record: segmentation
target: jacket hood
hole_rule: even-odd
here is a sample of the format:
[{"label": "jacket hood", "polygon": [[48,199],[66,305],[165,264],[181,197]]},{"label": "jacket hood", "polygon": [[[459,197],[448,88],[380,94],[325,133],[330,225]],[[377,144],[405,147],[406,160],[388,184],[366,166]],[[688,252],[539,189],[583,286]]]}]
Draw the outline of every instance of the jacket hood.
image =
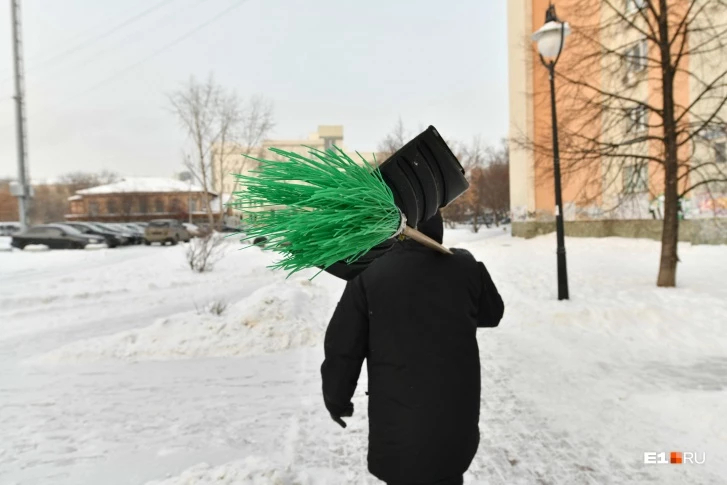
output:
[{"label": "jacket hood", "polygon": [[427,220],[422,222],[417,226],[417,230],[418,230],[429,237],[441,244],[443,241],[443,219],[440,211],[438,210],[434,216]]}]

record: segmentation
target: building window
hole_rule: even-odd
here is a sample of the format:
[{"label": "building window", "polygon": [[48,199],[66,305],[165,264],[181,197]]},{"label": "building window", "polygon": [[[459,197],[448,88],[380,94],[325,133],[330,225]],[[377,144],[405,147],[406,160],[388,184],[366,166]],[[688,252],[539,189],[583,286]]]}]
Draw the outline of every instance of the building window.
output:
[{"label": "building window", "polygon": [[164,211],[164,202],[163,200],[158,198],[158,199],[155,200],[155,212],[158,213],[163,213]]},{"label": "building window", "polygon": [[97,216],[99,213],[99,203],[94,201],[95,202],[89,202],[88,207],[89,205],[89,215],[92,216]]},{"label": "building window", "polygon": [[625,51],[625,60],[627,64],[627,68],[628,72],[633,73],[640,72],[646,69],[647,65],[648,47],[647,39],[642,39]]},{"label": "building window", "polygon": [[148,201],[147,197],[142,196],[139,200],[139,213],[144,214],[148,213]]},{"label": "building window", "polygon": [[628,114],[630,122],[630,127],[629,131],[632,131],[640,133],[646,131],[648,127],[647,124],[647,111],[645,106],[640,105],[630,110]]},{"label": "building window", "polygon": [[626,0],[626,12],[629,13],[633,13],[639,10],[640,10],[646,6],[646,0]]},{"label": "building window", "polygon": [[727,162],[727,144],[723,141],[721,142],[715,142],[714,147],[715,159],[716,163],[723,163]]},{"label": "building window", "polygon": [[134,203],[134,196],[130,194],[122,195],[121,202],[121,210],[122,214],[129,216],[133,213]]},{"label": "building window", "polygon": [[197,211],[197,200],[194,198],[193,197],[190,201],[190,213],[193,213]]},{"label": "building window", "polygon": [[118,213],[117,212],[117,204],[115,199],[111,199],[107,200],[106,205],[107,213],[112,214]]},{"label": "building window", "polygon": [[180,200],[176,198],[171,199],[170,208],[170,212],[177,213],[182,211],[182,206]]},{"label": "building window", "polygon": [[630,194],[640,193],[648,191],[648,166],[642,163],[642,164],[625,165],[623,172],[623,193]]}]

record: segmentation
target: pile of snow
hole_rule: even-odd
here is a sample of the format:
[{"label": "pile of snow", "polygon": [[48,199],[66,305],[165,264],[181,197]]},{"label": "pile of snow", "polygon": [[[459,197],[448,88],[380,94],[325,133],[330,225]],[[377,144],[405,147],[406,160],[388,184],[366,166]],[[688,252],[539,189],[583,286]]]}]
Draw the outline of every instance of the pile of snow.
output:
[{"label": "pile of snow", "polygon": [[11,250],[11,237],[0,236],[0,251],[7,251]]},{"label": "pile of snow", "polygon": [[341,474],[329,469],[312,469],[307,467],[303,470],[296,470],[291,466],[285,466],[277,464],[266,458],[251,456],[243,460],[235,461],[214,467],[204,463],[191,467],[177,476],[161,480],[150,481],[145,485],[307,485],[339,485],[343,483],[350,483]]},{"label": "pile of snow", "polygon": [[149,326],[100,337],[77,341],[39,357],[36,362],[50,363],[63,362],[78,362],[111,359],[118,359],[127,361],[176,359],[183,358],[256,355],[313,345],[320,343],[335,303],[321,284],[301,278],[291,278],[262,287],[240,301],[225,308],[218,316],[214,310],[215,305],[222,302],[215,302],[193,312],[182,313],[159,319]]}]

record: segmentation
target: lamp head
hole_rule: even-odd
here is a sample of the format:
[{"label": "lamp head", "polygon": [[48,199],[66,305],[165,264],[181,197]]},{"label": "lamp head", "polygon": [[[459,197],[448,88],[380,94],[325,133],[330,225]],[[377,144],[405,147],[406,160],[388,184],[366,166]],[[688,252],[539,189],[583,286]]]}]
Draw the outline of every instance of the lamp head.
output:
[{"label": "lamp head", "polygon": [[555,6],[551,4],[547,9],[545,23],[539,30],[532,34],[532,40],[537,43],[538,50],[542,57],[546,59],[557,58],[561,53],[565,43],[565,39],[571,32],[570,25],[566,22],[562,22],[557,16],[555,10]]}]

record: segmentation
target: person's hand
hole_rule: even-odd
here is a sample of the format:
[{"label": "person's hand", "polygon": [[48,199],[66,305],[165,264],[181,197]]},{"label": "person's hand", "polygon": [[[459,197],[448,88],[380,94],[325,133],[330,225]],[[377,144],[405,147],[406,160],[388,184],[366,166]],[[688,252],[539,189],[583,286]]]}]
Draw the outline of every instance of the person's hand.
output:
[{"label": "person's hand", "polygon": [[353,414],[353,404],[349,403],[339,415],[336,415],[332,413],[330,414],[332,419],[343,428],[347,428],[347,424],[340,418],[345,417],[351,417]]}]

